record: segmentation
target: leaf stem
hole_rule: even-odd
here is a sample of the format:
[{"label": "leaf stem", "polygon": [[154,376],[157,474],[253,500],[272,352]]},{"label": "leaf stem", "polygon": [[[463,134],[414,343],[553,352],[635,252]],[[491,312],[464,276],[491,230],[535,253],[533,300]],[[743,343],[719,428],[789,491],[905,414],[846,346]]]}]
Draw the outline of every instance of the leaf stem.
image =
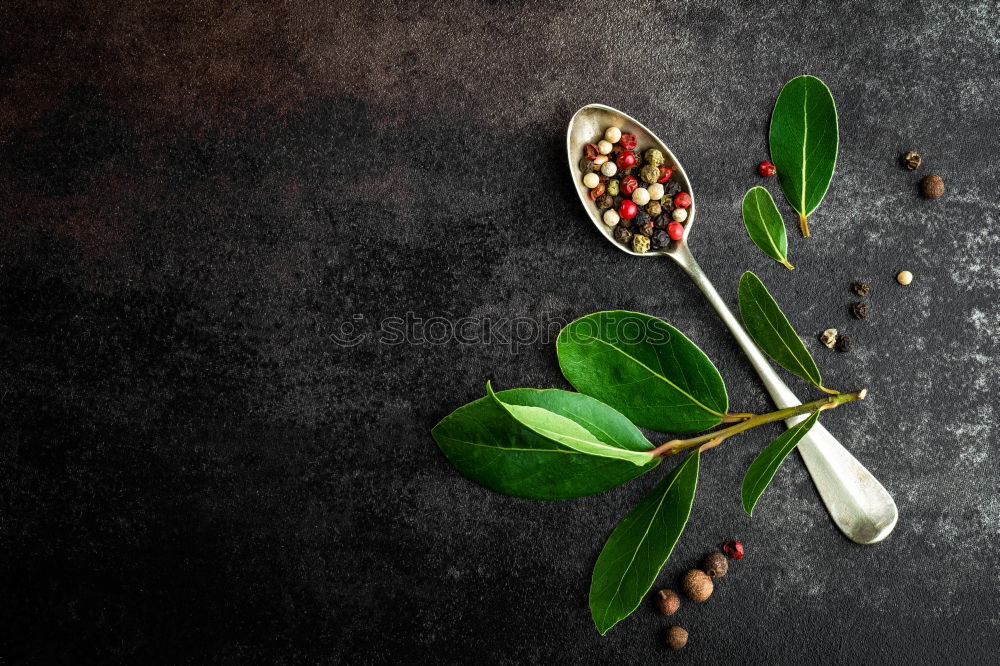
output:
[{"label": "leaf stem", "polygon": [[810,232],[808,223],[807,216],[800,213],[799,216],[801,233],[803,237],[810,237]]},{"label": "leaf stem", "polygon": [[700,445],[703,450],[717,446],[727,438],[758,426],[795,416],[834,408],[845,403],[857,400],[863,400],[867,394],[867,388],[853,392],[836,394],[807,403],[761,415],[754,415],[744,421],[732,426],[684,440],[671,440],[650,451],[650,455],[657,457],[666,457]]},{"label": "leaf stem", "polygon": [[757,415],[753,413],[744,413],[728,412],[722,419],[722,423],[736,423],[744,421]]}]

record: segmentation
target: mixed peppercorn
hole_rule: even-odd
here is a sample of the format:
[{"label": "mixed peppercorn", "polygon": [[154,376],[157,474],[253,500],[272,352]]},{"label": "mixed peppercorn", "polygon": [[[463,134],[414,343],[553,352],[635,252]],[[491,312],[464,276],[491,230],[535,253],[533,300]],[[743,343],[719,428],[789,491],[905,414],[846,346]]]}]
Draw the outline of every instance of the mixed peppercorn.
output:
[{"label": "mixed peppercorn", "polygon": [[691,202],[690,196],[673,177],[673,168],[665,164],[667,158],[659,148],[648,148],[644,152],[637,150],[638,139],[634,134],[621,132],[620,128],[608,127],[599,143],[585,145],[579,167],[583,174],[583,183],[590,191],[588,195],[602,213],[602,222],[612,229],[612,235],[620,243],[639,253],[666,248],[672,241],[682,240]]}]

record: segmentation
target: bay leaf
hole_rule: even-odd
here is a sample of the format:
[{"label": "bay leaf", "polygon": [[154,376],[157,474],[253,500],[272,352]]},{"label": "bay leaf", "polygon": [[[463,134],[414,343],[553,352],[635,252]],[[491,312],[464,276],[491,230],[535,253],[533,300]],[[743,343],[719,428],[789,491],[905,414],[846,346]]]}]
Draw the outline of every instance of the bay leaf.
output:
[{"label": "bay leaf", "polygon": [[739,283],[738,293],[740,312],[748,333],[762,350],[783,368],[810,382],[820,389],[829,393],[837,393],[822,386],[822,378],[816,363],[776,302],[757,275],[748,271],[743,274]]},{"label": "bay leaf", "polygon": [[809,418],[793,426],[782,433],[762,450],[748,468],[743,480],[741,491],[742,504],[747,514],[752,516],[754,508],[761,495],[770,483],[781,464],[818,420],[819,411],[814,411]]},{"label": "bay leaf", "polygon": [[431,432],[440,449],[460,473],[483,486],[505,494],[534,499],[566,499],[598,493],[626,482],[656,467],[661,459],[651,458],[642,466],[618,458],[589,454],[565,445],[521,423],[503,406],[537,407],[574,421],[605,445],[633,452],[651,451],[654,447],[626,417],[596,399],[577,393],[562,390],[512,389],[489,395],[460,407],[440,421]]},{"label": "bay leaf", "polygon": [[565,326],[556,340],[559,363],[565,378],[580,392],[594,397],[619,411],[638,425],[665,432],[694,432],[717,426],[728,409],[728,397],[721,375],[708,357],[678,330],[660,319],[639,313],[626,311],[606,311],[585,316]]},{"label": "bay leaf", "polygon": [[808,217],[819,206],[827,191],[835,168],[839,141],[838,117],[834,100],[829,88],[815,76],[803,75],[794,78],[785,84],[777,99],[772,113],[769,134],[771,158],[777,169],[780,184],[789,203],[799,213],[802,236],[809,236]]},{"label": "bay leaf", "polygon": [[[513,404],[507,404],[493,392],[491,384],[487,381],[487,395],[492,398],[518,422],[541,436],[557,442],[567,447],[589,455],[625,460],[641,466],[650,462],[650,455],[644,451],[635,451],[602,442],[588,429],[576,421],[542,407]],[[586,422],[597,430],[599,425]]]},{"label": "bay leaf", "polygon": [[743,198],[742,205],[742,215],[748,234],[752,240],[764,253],[790,270],[794,268],[787,259],[787,237],[785,227],[781,216],[770,193],[763,187],[757,186],[750,189]]},{"label": "bay leaf", "polygon": [[689,518],[696,490],[700,461],[699,449],[695,449],[651,490],[645,497],[617,526],[601,551],[593,572],[590,593],[590,605],[593,621],[602,635],[637,608],[670,555]]}]

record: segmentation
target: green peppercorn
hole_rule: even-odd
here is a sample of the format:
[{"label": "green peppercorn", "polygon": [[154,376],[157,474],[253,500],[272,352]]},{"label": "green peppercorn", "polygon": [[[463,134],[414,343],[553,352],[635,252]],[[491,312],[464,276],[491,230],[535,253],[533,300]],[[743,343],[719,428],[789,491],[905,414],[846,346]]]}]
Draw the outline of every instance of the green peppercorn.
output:
[{"label": "green peppercorn", "polygon": [[632,239],[632,248],[635,253],[644,253],[648,251],[650,247],[650,238],[640,234],[635,234]]},{"label": "green peppercorn", "polygon": [[613,197],[606,193],[599,196],[596,200],[596,204],[599,209],[603,210],[611,208],[613,204]]},{"label": "green peppercorn", "polygon": [[648,164],[640,169],[640,178],[647,183],[651,184],[656,182],[660,176],[659,170],[656,166]]},{"label": "green peppercorn", "polygon": [[664,156],[662,152],[655,148],[649,148],[644,155],[645,163],[654,166],[658,166],[664,163]]},{"label": "green peppercorn", "polygon": [[607,182],[606,189],[606,193],[613,197],[618,196],[619,192],[619,180],[615,179],[612,179]]},{"label": "green peppercorn", "polygon": [[657,201],[652,201],[646,205],[645,209],[647,214],[652,218],[659,217],[662,213],[661,204]]}]

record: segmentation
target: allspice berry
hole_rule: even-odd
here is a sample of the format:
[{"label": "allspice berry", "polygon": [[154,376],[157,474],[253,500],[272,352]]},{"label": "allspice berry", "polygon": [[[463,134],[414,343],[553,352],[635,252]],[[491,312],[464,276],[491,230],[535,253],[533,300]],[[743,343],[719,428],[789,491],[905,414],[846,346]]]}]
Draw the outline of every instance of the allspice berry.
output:
[{"label": "allspice berry", "polygon": [[941,197],[945,191],[945,187],[943,181],[940,176],[935,173],[924,178],[921,182],[921,192],[924,197],[934,199]]},{"label": "allspice berry", "polygon": [[682,588],[685,594],[691,599],[696,602],[702,602],[708,599],[714,591],[714,585],[711,578],[703,571],[698,569],[691,569],[684,576],[682,584]]},{"label": "allspice berry", "polygon": [[670,589],[662,589],[657,592],[657,604],[660,611],[663,615],[672,615],[679,609],[681,602],[679,595],[674,591]]},{"label": "allspice berry", "polygon": [[720,552],[713,552],[708,554],[703,558],[701,566],[702,570],[712,579],[722,578],[728,571],[728,560],[724,554]]},{"label": "allspice berry", "polygon": [[673,650],[679,650],[685,647],[689,635],[687,631],[681,627],[677,626],[672,626],[667,629],[665,633],[665,641],[667,646]]}]

